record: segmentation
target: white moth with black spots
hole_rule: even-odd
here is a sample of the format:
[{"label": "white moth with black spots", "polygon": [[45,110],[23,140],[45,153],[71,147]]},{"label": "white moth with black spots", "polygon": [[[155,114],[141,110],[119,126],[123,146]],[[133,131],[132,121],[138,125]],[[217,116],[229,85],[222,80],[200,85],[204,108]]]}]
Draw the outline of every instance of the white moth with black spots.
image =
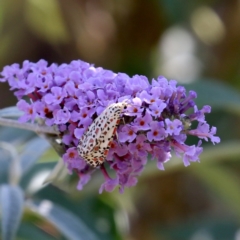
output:
[{"label": "white moth with black spots", "polygon": [[118,103],[114,103],[108,106],[93,122],[86,131],[81,138],[77,147],[79,155],[91,166],[96,167],[102,164],[105,160],[107,155],[113,139],[116,133],[117,127],[120,122],[120,117],[123,110],[129,104],[125,101]]}]

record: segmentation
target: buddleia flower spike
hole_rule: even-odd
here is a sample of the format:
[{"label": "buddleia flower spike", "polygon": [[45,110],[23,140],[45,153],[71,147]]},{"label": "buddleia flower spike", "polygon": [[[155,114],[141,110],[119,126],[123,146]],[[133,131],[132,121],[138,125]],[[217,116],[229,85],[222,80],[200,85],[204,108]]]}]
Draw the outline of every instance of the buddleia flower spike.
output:
[{"label": "buddleia flower spike", "polygon": [[[185,88],[177,85],[176,81],[167,79],[161,76],[156,79],[152,79],[151,84],[145,76],[136,75],[132,77],[122,73],[115,73],[79,60],[66,64],[59,65],[55,64],[48,65],[46,61],[41,60],[36,63],[24,61],[22,65],[16,64],[4,67],[1,73],[0,82],[7,81],[18,99],[17,107],[24,112],[23,116],[18,120],[22,122],[33,121],[39,119],[48,126],[54,126],[61,133],[57,137],[62,139],[64,152],[62,158],[70,173],[76,173],[79,177],[78,189],[80,190],[90,181],[94,169],[100,168],[104,176],[104,180],[99,189],[100,194],[103,190],[112,191],[117,185],[121,194],[125,187],[131,187],[136,185],[138,177],[142,173],[149,158],[156,161],[157,169],[164,170],[164,164],[171,159],[173,153],[182,158],[183,163],[186,167],[192,162],[199,162],[199,157],[202,152],[201,141],[209,139],[213,144],[220,142],[220,138],[216,136],[216,127],[210,127],[205,118],[205,114],[212,112],[210,106],[204,106],[199,110],[194,101],[197,95],[194,91],[186,92]],[[185,143],[189,134],[201,140],[190,146]],[[108,166],[116,175],[111,179],[104,165]],[[27,96],[31,101],[25,101]]]}]

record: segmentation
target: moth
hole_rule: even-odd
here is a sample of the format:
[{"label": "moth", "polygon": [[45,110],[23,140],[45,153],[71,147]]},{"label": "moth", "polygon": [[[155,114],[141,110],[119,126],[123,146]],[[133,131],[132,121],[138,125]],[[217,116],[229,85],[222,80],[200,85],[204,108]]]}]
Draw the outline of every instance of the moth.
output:
[{"label": "moth", "polygon": [[116,134],[117,128],[120,122],[121,113],[128,105],[126,101],[117,103],[113,103],[106,108],[93,122],[86,131],[81,138],[77,147],[79,155],[91,166],[96,167],[102,164],[105,160],[111,146],[111,142]]}]

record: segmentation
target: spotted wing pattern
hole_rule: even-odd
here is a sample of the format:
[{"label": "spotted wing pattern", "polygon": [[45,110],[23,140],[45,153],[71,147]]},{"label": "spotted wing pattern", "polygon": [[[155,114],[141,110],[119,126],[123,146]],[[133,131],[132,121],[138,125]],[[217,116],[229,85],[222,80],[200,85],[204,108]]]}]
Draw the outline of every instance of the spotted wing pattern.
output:
[{"label": "spotted wing pattern", "polygon": [[105,160],[107,155],[113,139],[116,133],[116,129],[120,122],[120,116],[123,110],[127,105],[126,101],[118,103],[114,103],[110,105],[96,118],[83,135],[79,142],[77,149],[80,156],[89,164],[94,167],[101,165]]}]

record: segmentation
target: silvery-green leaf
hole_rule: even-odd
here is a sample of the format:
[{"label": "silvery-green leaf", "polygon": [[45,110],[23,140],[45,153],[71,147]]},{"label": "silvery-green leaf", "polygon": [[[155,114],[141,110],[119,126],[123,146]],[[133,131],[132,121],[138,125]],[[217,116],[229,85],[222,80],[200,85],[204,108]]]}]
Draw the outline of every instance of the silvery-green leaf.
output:
[{"label": "silvery-green leaf", "polygon": [[23,115],[23,112],[19,110],[16,106],[11,106],[13,107],[9,107],[1,109],[0,110],[0,117],[4,117],[6,118],[13,117],[17,118]]},{"label": "silvery-green leaf", "polygon": [[[9,182],[15,185],[15,184],[19,184],[18,183],[21,178],[22,173],[19,159],[19,155],[17,151],[17,150],[13,144],[7,142],[1,141],[0,142],[0,150],[5,150],[10,157],[10,160],[11,164],[9,167]],[[2,153],[4,154],[4,152]],[[4,155],[2,156],[4,157]]]},{"label": "silvery-green leaf", "polygon": [[70,240],[98,240],[99,238],[86,226],[82,220],[72,213],[65,209],[47,200],[45,200],[38,203],[29,203],[28,205],[31,209],[44,217],[49,221],[55,225],[59,230],[63,234]]},{"label": "silvery-green leaf", "polygon": [[24,173],[29,170],[32,166],[39,158],[50,146],[48,142],[45,139],[37,137],[27,143],[26,147],[20,156],[21,162],[21,166],[23,174]]},{"label": "silvery-green leaf", "polygon": [[17,186],[9,185],[5,184],[0,187],[0,200],[2,224],[2,240],[10,240],[15,239],[16,232],[18,228],[22,214],[24,202],[24,196],[22,190]]},{"label": "silvery-green leaf", "polygon": [[15,145],[20,145],[24,144],[27,140],[34,136],[34,133],[30,131],[28,131],[21,129],[10,127],[0,127],[0,141],[5,141],[11,143],[12,143]]},{"label": "silvery-green leaf", "polygon": [[229,110],[229,109],[233,111],[238,112],[240,111],[240,95],[238,91],[232,87],[226,84],[219,81],[215,81],[212,79],[205,79],[207,80],[203,80],[195,82],[191,84],[185,85],[185,86],[187,90],[191,90],[191,89],[197,92],[198,96],[196,100],[197,105],[200,107],[204,105],[209,105],[214,108],[225,109]]}]

